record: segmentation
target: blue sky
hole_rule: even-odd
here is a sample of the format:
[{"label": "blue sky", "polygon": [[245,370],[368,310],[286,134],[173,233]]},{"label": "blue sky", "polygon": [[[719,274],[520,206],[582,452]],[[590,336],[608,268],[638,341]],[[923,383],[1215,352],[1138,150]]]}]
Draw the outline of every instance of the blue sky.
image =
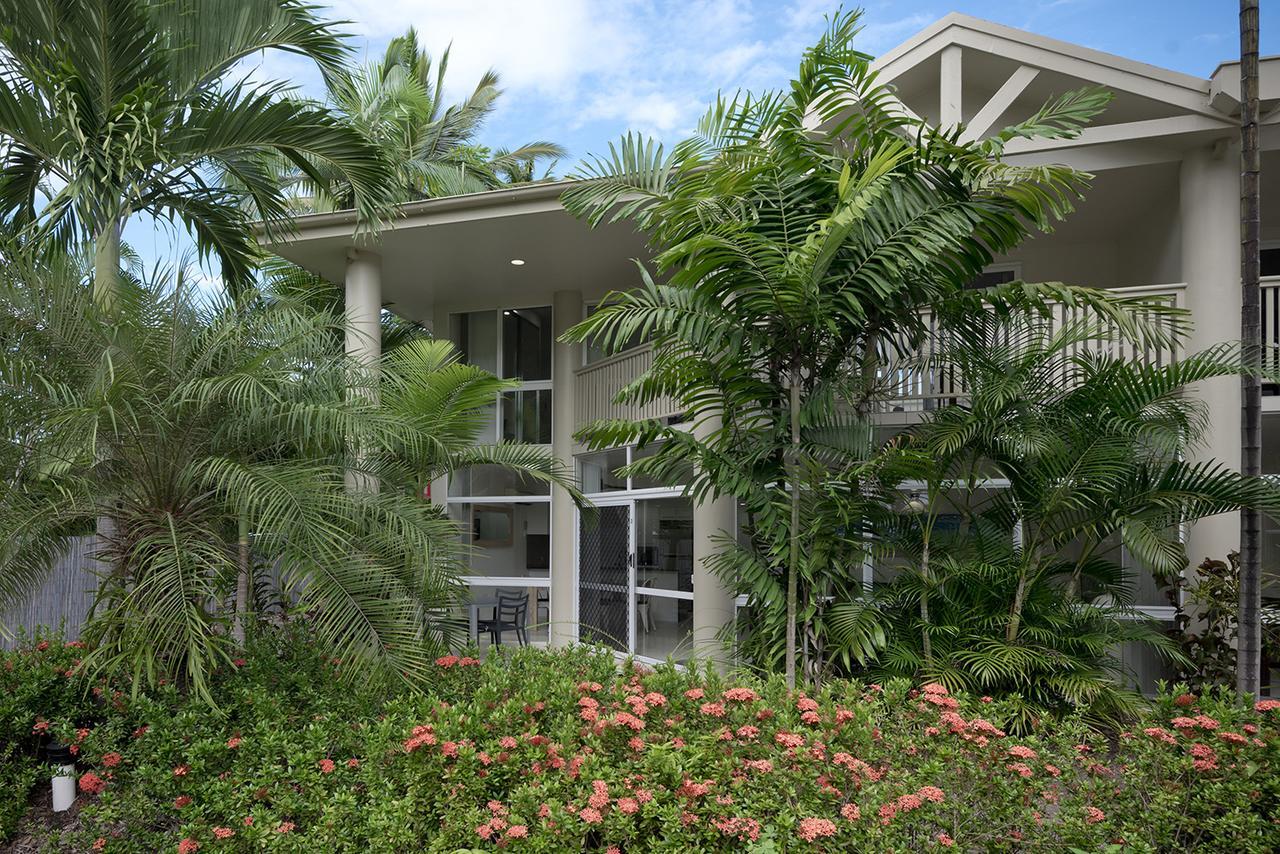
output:
[{"label": "blue sky", "polygon": [[[548,139],[566,145],[572,157],[556,169],[561,175],[586,154],[605,151],[609,141],[632,129],[672,142],[686,134],[717,90],[773,88],[785,84],[802,50],[822,32],[824,15],[837,8],[830,0],[372,0],[335,0],[327,4],[334,18],[347,20],[352,42],[362,60],[379,56],[389,40],[412,24],[435,55],[452,42],[449,86],[458,93],[470,88],[485,69],[493,66],[502,76],[505,93],[480,139],[490,145],[512,147],[529,140]],[[1042,0],[972,2],[919,0],[867,0],[860,48],[872,54],[882,53],[949,12],[957,11],[1201,77],[1238,51],[1238,4],[1224,0]],[[303,92],[321,96],[317,75],[303,62],[287,55],[266,55],[254,73],[265,78],[293,80]],[[165,256],[174,236],[139,220],[125,236],[145,257]],[[1280,51],[1280,2],[1263,0],[1262,54]]]}]

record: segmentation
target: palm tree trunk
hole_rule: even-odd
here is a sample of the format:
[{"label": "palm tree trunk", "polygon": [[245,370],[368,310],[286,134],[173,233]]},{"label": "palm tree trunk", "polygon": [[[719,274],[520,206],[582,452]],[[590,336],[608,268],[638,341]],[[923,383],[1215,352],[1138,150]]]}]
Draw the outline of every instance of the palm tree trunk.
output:
[{"label": "palm tree trunk", "polygon": [[1016,641],[1020,626],[1021,613],[1025,602],[1027,580],[1025,568],[1020,574],[1013,601],[1006,633],[1006,640],[1009,644]]},{"label": "palm tree trunk", "polygon": [[800,373],[798,367],[794,367],[791,374],[790,393],[790,452],[788,461],[791,501],[790,549],[787,584],[787,613],[785,647],[785,679],[788,689],[794,690],[796,686],[797,621],[798,601],[798,580],[800,560],[800,512],[801,506],[800,483]]},{"label": "palm tree trunk", "polygon": [[930,543],[931,525],[925,532],[922,545],[921,570],[923,585],[921,593],[920,608],[922,643],[922,649],[926,669],[932,669],[932,655],[930,630],[929,601],[929,586],[931,582],[930,565]]},{"label": "palm tree trunk", "polygon": [[[93,297],[100,306],[109,307],[113,304],[118,288],[120,249],[119,230],[118,223],[113,221],[102,229],[95,239],[94,248]],[[115,519],[109,513],[96,517],[96,534],[100,547],[114,538],[116,531]],[[122,568],[118,562],[115,566],[109,567],[109,573],[114,577],[122,576]]]},{"label": "palm tree trunk", "polygon": [[94,269],[93,296],[100,306],[109,307],[113,304],[119,290],[120,239],[119,223],[113,220],[101,230],[94,240]]},{"label": "palm tree trunk", "polygon": [[251,554],[249,534],[249,521],[247,515],[241,513],[239,517],[238,546],[238,569],[235,608],[231,636],[238,649],[244,649],[246,637],[246,626],[249,610],[249,599],[252,587],[251,580]]},{"label": "palm tree trunk", "polygon": [[[1259,247],[1260,225],[1259,84],[1259,0],[1240,0],[1241,95],[1241,206],[1242,340],[1248,369],[1242,377],[1241,474],[1255,477],[1261,475],[1261,391],[1260,266]],[[1237,690],[1248,695],[1256,695],[1260,689],[1261,610],[1260,513],[1256,508],[1245,508],[1241,514],[1240,577],[1237,675]]]}]

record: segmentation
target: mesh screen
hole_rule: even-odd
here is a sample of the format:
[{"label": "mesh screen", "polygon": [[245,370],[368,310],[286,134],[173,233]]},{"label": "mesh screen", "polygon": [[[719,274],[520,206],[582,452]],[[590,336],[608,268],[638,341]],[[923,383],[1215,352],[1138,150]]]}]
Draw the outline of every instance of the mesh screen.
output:
[{"label": "mesh screen", "polygon": [[628,589],[629,569],[629,506],[603,506],[594,514],[584,514],[580,526],[579,559],[579,637],[582,642],[600,644],[625,652],[629,643],[629,623],[630,613]]}]

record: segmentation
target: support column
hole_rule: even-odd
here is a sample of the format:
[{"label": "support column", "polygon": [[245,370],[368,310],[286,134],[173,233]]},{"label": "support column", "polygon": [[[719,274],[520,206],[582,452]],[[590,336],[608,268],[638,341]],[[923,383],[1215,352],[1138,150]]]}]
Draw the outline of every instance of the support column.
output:
[{"label": "support column", "polygon": [[[581,291],[565,290],[553,294],[553,329],[556,337],[552,358],[552,454],[557,461],[573,470],[573,433],[576,428],[575,398],[576,386],[575,370],[582,362],[580,345],[562,342],[559,336],[584,318],[583,297]],[[549,642],[551,646],[564,646],[577,641],[575,547],[577,535],[574,504],[567,491],[556,485],[552,493],[551,520],[551,578]]]},{"label": "support column", "polygon": [[958,45],[950,45],[943,49],[940,56],[940,98],[938,127],[944,130],[949,130],[962,121],[962,48]]},{"label": "support column", "polygon": [[[381,338],[380,317],[382,301],[381,288],[381,257],[375,253],[353,247],[347,249],[347,266],[345,280],[345,352],[355,363],[357,374],[353,377],[352,392],[377,397],[377,371],[381,353]],[[356,471],[347,471],[346,482],[348,490],[376,490],[377,486],[372,479]]]},{"label": "support column", "polygon": [[[718,539],[726,534],[732,536],[736,530],[736,502],[732,496],[721,496],[695,505],[693,513],[693,651],[698,659],[715,663],[723,671],[731,660],[730,650],[720,639],[721,629],[735,619],[734,593],[706,564],[707,559],[719,550]],[[721,420],[717,417],[701,420],[694,428],[695,436],[706,437],[721,428]]]},{"label": "support column", "polygon": [[[433,306],[431,335],[436,339],[452,341],[451,315],[448,310],[437,304]],[[444,474],[430,481],[429,487],[432,503],[444,510],[447,503],[449,476]]]},{"label": "support column", "polygon": [[[1241,312],[1239,182],[1239,155],[1234,145],[1224,138],[1213,146],[1188,151],[1181,164],[1180,197],[1182,279],[1187,283],[1186,298],[1195,325],[1187,347],[1193,352],[1221,342],[1239,340]],[[1189,452],[1192,460],[1215,460],[1236,471],[1241,461],[1241,380],[1233,376],[1194,384],[1191,391],[1206,404],[1214,423],[1203,443]],[[1189,531],[1187,550],[1191,569],[1199,565],[1206,557],[1226,561],[1228,552],[1239,548],[1240,521],[1238,513],[1226,513],[1196,522]]]}]

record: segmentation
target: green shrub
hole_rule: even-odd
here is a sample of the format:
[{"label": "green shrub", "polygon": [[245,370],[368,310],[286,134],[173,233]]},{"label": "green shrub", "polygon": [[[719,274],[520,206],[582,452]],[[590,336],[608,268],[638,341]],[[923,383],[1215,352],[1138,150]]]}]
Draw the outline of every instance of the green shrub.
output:
[{"label": "green shrub", "polygon": [[127,852],[504,850],[538,852],[934,850],[1096,850],[1115,844],[1136,851],[1269,851],[1280,845],[1280,702],[1247,705],[1172,691],[1127,731],[1101,734],[1077,718],[1037,720],[1024,738],[1006,735],[1000,724],[1019,707],[1014,700],[951,695],[938,685],[831,683],[810,696],[787,693],[780,682],[731,681],[712,673],[616,664],[611,656],[580,649],[558,653],[524,650],[485,663],[444,657],[429,695],[372,685],[353,691],[299,634],[263,638],[237,668],[219,673],[213,687],[218,713],[166,686],[134,697],[104,693],[97,705],[70,707],[68,714],[90,714],[95,723],[60,716],[51,729],[77,743],[88,793],[77,831],[49,836],[50,850]]},{"label": "green shrub", "polygon": [[36,780],[45,776],[39,752],[54,721],[75,720],[88,723],[98,720],[104,714],[101,701],[74,671],[83,650],[78,643],[65,643],[58,635],[41,633],[30,637],[20,636],[13,652],[0,653],[0,842],[8,839],[16,829],[18,821],[26,811],[29,792]]}]

